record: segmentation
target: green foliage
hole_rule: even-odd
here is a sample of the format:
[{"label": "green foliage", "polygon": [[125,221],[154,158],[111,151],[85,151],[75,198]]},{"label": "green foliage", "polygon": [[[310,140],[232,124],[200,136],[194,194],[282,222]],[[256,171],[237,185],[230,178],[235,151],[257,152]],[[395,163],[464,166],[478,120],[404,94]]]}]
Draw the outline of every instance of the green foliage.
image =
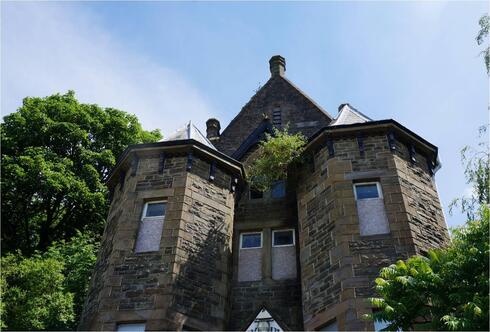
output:
[{"label": "green foliage", "polygon": [[247,170],[248,176],[251,183],[251,187],[257,190],[264,191],[270,189],[275,181],[285,179],[287,175],[288,166],[299,161],[305,145],[306,141],[305,137],[300,133],[292,135],[288,134],[288,127],[281,130],[274,128],[273,135],[266,134],[266,139],[259,144],[259,148],[257,152],[257,157]]},{"label": "green foliage", "polygon": [[[99,244],[94,237],[89,234],[83,234],[78,232],[76,236],[72,238],[68,243],[63,240],[58,243],[54,243],[43,255],[43,257],[56,260],[64,263],[63,275],[65,276],[64,285],[65,290],[74,294],[73,307],[75,318],[75,323],[77,323],[81,315],[85,298],[87,294],[93,269],[96,261]],[[76,329],[76,324],[71,327]]]},{"label": "green foliage", "polygon": [[4,326],[12,330],[55,330],[76,329],[88,288],[93,267],[95,263],[98,246],[94,238],[87,234],[79,233],[68,242],[62,241],[51,245],[46,252],[41,254],[37,252],[30,258],[23,257],[20,253],[10,253],[1,259],[2,274],[1,278],[2,296],[1,308],[3,308],[1,319]]},{"label": "green foliage", "polygon": [[489,297],[488,293],[489,281],[489,207],[483,206],[480,212],[480,220],[472,221],[454,231],[452,244],[446,249],[431,250],[427,257],[415,256],[382,269],[376,281],[376,291],[381,297],[369,299],[374,307],[381,309],[366,317],[373,319],[386,321],[391,323],[387,330],[429,329],[434,330],[489,330]]},{"label": "green foliage", "polygon": [[[488,15],[484,15],[479,19],[480,30],[476,38],[478,45],[484,44],[485,40],[488,36],[490,29],[490,18]],[[487,46],[481,53],[484,55],[484,58],[487,71],[487,74],[490,74],[490,46]],[[488,41],[487,44],[488,45]]]},{"label": "green foliage", "polygon": [[490,205],[490,152],[487,131],[489,126],[483,126],[479,128],[479,135],[482,140],[478,145],[478,151],[466,145],[461,151],[461,159],[465,169],[465,176],[467,180],[467,183],[472,185],[473,189],[471,196],[459,198],[452,201],[449,207],[449,212],[452,213],[454,208],[460,207],[462,212],[466,213],[468,220],[475,219],[481,205]]},{"label": "green foliage", "polygon": [[2,283],[6,285],[1,302],[5,307],[2,320],[8,329],[13,330],[68,330],[74,321],[73,302],[73,294],[64,291],[63,263],[53,258],[44,258],[38,255],[28,258],[24,258],[19,254],[9,254],[1,258],[2,270]]},{"label": "green foliage", "polygon": [[116,159],[129,144],[154,141],[162,137],[158,131],[144,131],[135,116],[112,108],[101,108],[96,105],[82,104],[77,101],[74,92],[70,91],[63,95],[57,94],[43,98],[25,98],[19,110],[4,117],[4,123],[0,124],[2,145],[2,181],[1,185],[2,231],[2,250],[7,252],[19,249],[25,254],[30,255],[36,250],[45,250],[52,242],[73,237],[77,230],[88,231],[96,235],[102,232],[108,206],[107,189],[104,182],[115,163]]},{"label": "green foliage", "polygon": [[[457,200],[453,205],[459,204],[468,217],[466,224],[453,230],[451,244],[446,248],[429,251],[428,257],[413,256],[406,261],[400,261],[382,270],[376,280],[376,290],[381,297],[370,299],[372,305],[380,310],[371,315],[366,315],[367,318],[391,323],[386,330],[408,329],[441,330],[477,330],[488,331],[489,327],[489,198],[489,161],[488,144],[486,140],[479,145],[481,151],[474,151],[467,147],[462,152],[467,181],[473,185],[473,196]],[[485,133],[487,128],[483,128],[479,133]]]}]

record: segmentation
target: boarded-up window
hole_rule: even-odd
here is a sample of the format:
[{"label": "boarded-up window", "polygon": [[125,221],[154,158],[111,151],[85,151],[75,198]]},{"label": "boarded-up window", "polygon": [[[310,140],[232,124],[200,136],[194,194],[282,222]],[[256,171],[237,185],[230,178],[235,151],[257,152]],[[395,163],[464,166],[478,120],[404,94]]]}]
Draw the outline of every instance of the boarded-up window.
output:
[{"label": "boarded-up window", "polygon": [[143,323],[123,323],[117,325],[117,331],[120,332],[144,332],[145,330],[145,324]]},{"label": "boarded-up window", "polygon": [[272,277],[274,280],[289,279],[293,279],[297,277],[296,258],[295,233],[293,229],[284,229],[282,230],[273,230],[272,235]]},{"label": "boarded-up window", "polygon": [[356,201],[357,210],[359,218],[360,231],[360,235],[366,236],[367,235],[386,234],[390,232],[388,221],[385,210],[383,198],[379,182],[371,182],[369,183],[359,183],[354,185],[354,190]]},{"label": "boarded-up window", "polygon": [[158,251],[160,247],[160,241],[161,239],[165,214],[166,203],[163,201],[153,201],[145,204],[139,228],[135,249],[135,253]]},{"label": "boarded-up window", "polygon": [[241,233],[240,236],[239,264],[238,269],[238,281],[253,281],[262,279],[262,232],[253,232],[251,233]]}]

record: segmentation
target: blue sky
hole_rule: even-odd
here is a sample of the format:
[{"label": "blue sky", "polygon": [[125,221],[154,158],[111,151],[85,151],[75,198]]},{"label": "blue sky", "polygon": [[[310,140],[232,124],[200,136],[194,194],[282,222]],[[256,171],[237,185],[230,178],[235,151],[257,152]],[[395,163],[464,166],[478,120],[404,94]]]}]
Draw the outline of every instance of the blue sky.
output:
[{"label": "blue sky", "polygon": [[479,47],[475,41],[479,17],[489,11],[487,2],[459,2],[239,2],[186,2],[182,3],[162,2],[2,2],[1,93],[2,116],[16,110],[24,96],[44,96],[73,89],[81,101],[119,108],[137,115],[146,129],[160,128],[167,136],[191,118],[203,129],[206,118],[217,117],[224,128],[250,98],[256,89],[269,78],[268,59],[275,54],[284,55],[287,63],[286,76],[331,114],[336,116],[338,104],[348,102],[373,119],[393,118],[439,147],[443,166],[436,179],[449,227],[463,223],[463,215],[448,216],[447,207],[451,199],[468,193],[458,152],[465,144],[476,145],[478,127],[488,122],[489,84]]}]

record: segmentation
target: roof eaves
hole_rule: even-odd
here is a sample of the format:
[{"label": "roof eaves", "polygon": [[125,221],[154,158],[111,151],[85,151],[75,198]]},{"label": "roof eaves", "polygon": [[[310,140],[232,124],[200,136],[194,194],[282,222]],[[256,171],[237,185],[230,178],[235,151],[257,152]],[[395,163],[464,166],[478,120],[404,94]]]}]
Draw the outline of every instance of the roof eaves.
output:
[{"label": "roof eaves", "polygon": [[386,120],[381,120],[359,123],[344,125],[330,126],[324,127],[320,129],[314,134],[309,138],[306,148],[307,149],[324,133],[333,132],[331,133],[340,132],[349,132],[357,130],[366,129],[370,129],[376,127],[393,126],[404,132],[418,141],[428,149],[434,151],[437,157],[438,150],[437,146],[434,145],[423,138],[409,129],[392,119],[384,119]]},{"label": "roof eaves", "polygon": [[124,162],[131,152],[137,150],[153,148],[169,147],[182,148],[190,146],[194,146],[199,148],[207,153],[215,156],[232,165],[240,170],[242,177],[245,173],[244,166],[240,162],[221,152],[215,149],[210,147],[203,143],[194,139],[186,139],[184,140],[162,141],[150,143],[134,144],[130,145],[126,148],[118,159],[115,165],[110,173],[107,178],[106,183],[110,182],[119,168]]}]

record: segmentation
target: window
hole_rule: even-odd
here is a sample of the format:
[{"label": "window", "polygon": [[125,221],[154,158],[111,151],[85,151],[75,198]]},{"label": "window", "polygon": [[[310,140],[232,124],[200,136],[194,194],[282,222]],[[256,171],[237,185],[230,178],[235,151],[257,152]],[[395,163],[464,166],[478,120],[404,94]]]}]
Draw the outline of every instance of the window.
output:
[{"label": "window", "polygon": [[165,215],[166,205],[166,201],[153,201],[145,203],[143,210],[142,217],[139,227],[138,234],[136,242],[135,251],[137,253],[157,251],[160,249],[160,242],[162,234]]},{"label": "window", "polygon": [[262,235],[261,231],[256,233],[243,233],[241,234],[240,245],[240,249],[246,249],[261,248],[262,246]]},{"label": "window", "polygon": [[284,180],[278,180],[280,181],[276,181],[272,186],[271,191],[271,197],[274,198],[280,198],[285,197],[286,193],[286,181]]},{"label": "window", "polygon": [[295,241],[294,230],[290,229],[286,230],[274,230],[273,233],[273,244],[272,242],[273,247],[289,246],[293,246],[295,245]]},{"label": "window", "polygon": [[250,189],[250,199],[259,199],[263,198],[263,192],[261,191]]},{"label": "window", "polygon": [[273,109],[273,117],[272,121],[273,125],[277,127],[281,126],[282,122],[282,118],[281,109],[277,107],[278,108]]},{"label": "window", "polygon": [[284,229],[280,230],[272,230],[272,249],[271,253],[272,257],[272,279],[276,280],[291,279],[295,279],[297,276],[295,234],[293,229]]},{"label": "window", "polygon": [[238,282],[247,281],[254,281],[262,279],[262,232],[252,232],[248,233],[240,233],[240,244],[238,268]]},{"label": "window", "polygon": [[380,184],[379,182],[368,182],[364,183],[358,183],[354,184],[354,192],[359,220],[360,231],[360,235],[364,236],[380,234],[386,234],[390,232],[389,225],[385,210],[383,197]]},{"label": "window", "polygon": [[356,200],[378,198],[380,197],[380,194],[379,183],[375,182],[377,183],[356,184],[355,187],[355,192]]},{"label": "window", "polygon": [[163,202],[150,202],[145,204],[144,218],[160,217],[164,217],[165,213],[165,202],[161,201]]},{"label": "window", "polygon": [[120,332],[141,332],[145,331],[145,324],[143,323],[127,323],[129,324],[124,323],[122,324],[118,324],[117,327],[117,331]]}]

